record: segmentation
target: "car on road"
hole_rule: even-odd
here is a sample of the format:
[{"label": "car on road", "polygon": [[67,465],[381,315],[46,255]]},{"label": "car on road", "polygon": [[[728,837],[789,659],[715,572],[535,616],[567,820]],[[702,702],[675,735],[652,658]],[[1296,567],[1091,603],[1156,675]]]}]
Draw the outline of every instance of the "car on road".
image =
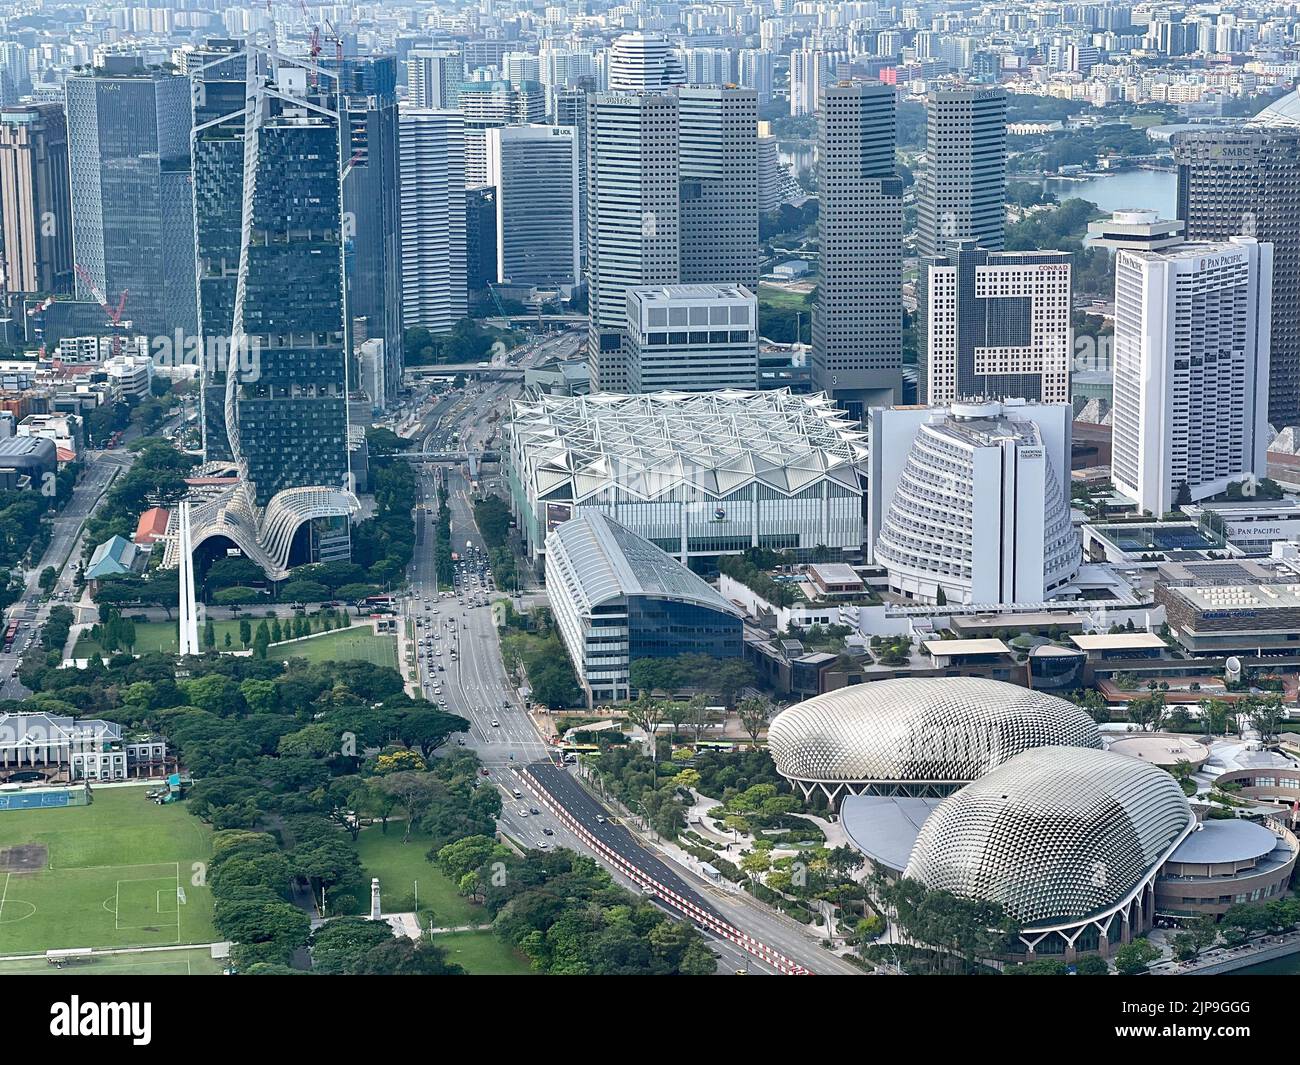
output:
[{"label": "car on road", "polygon": [[596,818],[597,823],[602,824],[606,823],[606,819],[604,816],[598,815]]},{"label": "car on road", "polygon": [[498,720],[494,718],[491,723],[492,727],[499,727],[499,722]]},{"label": "car on road", "polygon": [[529,812],[525,807],[521,807],[516,811],[520,817],[525,817],[529,816]]},{"label": "car on road", "polygon": [[540,812],[538,808],[531,806],[529,808],[529,812],[534,815],[539,815]]},{"label": "car on road", "polygon": [[548,827],[544,827],[542,830],[545,835],[550,836],[554,836],[554,830]]},{"label": "car on road", "polygon": [[537,848],[543,850],[548,850],[550,845],[545,839],[539,839],[536,844]]}]

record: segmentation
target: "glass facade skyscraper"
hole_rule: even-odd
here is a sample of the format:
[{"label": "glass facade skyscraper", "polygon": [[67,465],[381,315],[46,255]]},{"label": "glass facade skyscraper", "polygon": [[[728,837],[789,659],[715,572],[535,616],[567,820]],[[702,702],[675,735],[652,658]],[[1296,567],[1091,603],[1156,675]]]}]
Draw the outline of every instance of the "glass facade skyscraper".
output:
[{"label": "glass facade skyscraper", "polygon": [[148,335],[194,334],[197,324],[190,142],[191,126],[190,79],[157,70],[146,70],[138,56],[107,56],[95,73],[73,74],[66,82],[74,259],[91,281],[77,280],[78,299],[92,299],[92,283],[115,304],[123,291],[128,293],[123,321],[130,320],[136,332]]},{"label": "glass facade skyscraper", "polygon": [[[339,71],[340,108],[344,114],[343,177],[344,238],[347,260],[347,320],[350,352],[364,339],[384,340],[386,395],[396,395],[402,384],[402,273],[400,234],[401,203],[395,56],[386,55],[324,61],[321,66]],[[356,329],[364,328],[364,337],[357,336]]]},{"label": "glass facade skyscraper", "polygon": [[227,385],[227,427],[254,504],[262,508],[283,489],[307,486],[344,487],[348,482],[347,385],[344,316],[343,217],[340,186],[340,128],[328,94],[309,93],[304,70],[280,68],[276,94],[260,92],[254,100],[258,111],[247,126],[244,220],[234,327],[235,339],[251,348],[255,369]]},{"label": "glass facade skyscraper", "polygon": [[[242,226],[246,60],[241,41],[212,40],[204,48],[183,54],[183,70],[191,76],[193,89],[193,130],[192,149],[199,335],[204,338],[227,338],[231,335],[239,264]],[[208,461],[227,461],[233,458],[225,428],[225,368],[205,358],[201,380],[203,402],[201,408],[204,455]]]}]

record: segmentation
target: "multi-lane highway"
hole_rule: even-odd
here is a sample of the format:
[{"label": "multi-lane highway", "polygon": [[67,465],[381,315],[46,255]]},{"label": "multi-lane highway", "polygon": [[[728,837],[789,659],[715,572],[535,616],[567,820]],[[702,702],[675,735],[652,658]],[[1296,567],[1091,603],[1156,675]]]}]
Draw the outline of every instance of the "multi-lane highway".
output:
[{"label": "multi-lane highway", "polygon": [[[856,974],[862,971],[828,953],[798,924],[750,899],[738,897],[657,856],[626,829],[610,822],[609,813],[573,779],[571,770],[553,764],[554,751],[543,740],[505,672],[490,604],[498,595],[482,557],[483,542],[473,520],[470,487],[459,463],[417,464],[418,519],[422,524],[410,573],[410,593],[403,605],[404,617],[417,637],[420,690],[424,697],[469,720],[470,730],[455,740],[475,750],[487,771],[481,786],[496,786],[502,793],[501,832],[525,847],[563,846],[597,857],[622,884],[639,893],[641,886],[620,867],[620,861],[651,874],[652,878],[722,922],[740,929],[811,972]],[[421,412],[416,436],[424,453],[478,453],[495,438],[498,424],[490,415],[502,411],[520,386],[517,382],[488,382],[434,398]],[[433,549],[438,487],[446,487],[451,518],[451,547],[466,560],[452,589],[438,584]],[[722,972],[776,973],[778,968],[757,959],[729,940],[707,932]],[[571,351],[580,338],[575,334],[562,334],[537,343],[516,362],[517,366]],[[619,859],[612,862],[592,841],[608,846]],[[661,898],[655,901],[677,917],[681,913]],[[570,827],[575,824],[590,835],[585,839]]]}]

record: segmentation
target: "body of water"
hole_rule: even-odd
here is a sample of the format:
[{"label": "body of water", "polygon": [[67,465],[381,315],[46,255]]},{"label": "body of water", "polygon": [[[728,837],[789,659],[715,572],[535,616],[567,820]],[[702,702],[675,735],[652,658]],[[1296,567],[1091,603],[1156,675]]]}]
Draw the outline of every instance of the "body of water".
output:
[{"label": "body of water", "polygon": [[1300,954],[1293,954],[1288,956],[1235,970],[1223,975],[1295,975],[1300,974]]},{"label": "body of water", "polygon": [[1176,218],[1176,198],[1177,178],[1175,173],[1169,172],[1134,169],[1080,180],[1056,178],[1042,179],[1041,186],[1059,199],[1078,198],[1090,201],[1106,212],[1128,209],[1147,209],[1157,211],[1162,219]]}]

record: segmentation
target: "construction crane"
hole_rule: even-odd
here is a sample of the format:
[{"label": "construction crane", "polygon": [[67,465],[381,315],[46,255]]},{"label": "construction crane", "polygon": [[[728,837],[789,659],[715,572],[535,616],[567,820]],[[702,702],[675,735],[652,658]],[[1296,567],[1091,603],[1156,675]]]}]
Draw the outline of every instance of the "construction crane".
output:
[{"label": "construction crane", "polygon": [[96,301],[108,316],[108,324],[112,330],[112,354],[114,358],[121,354],[121,330],[130,323],[123,323],[122,318],[128,295],[128,290],[123,289],[115,308],[109,305],[106,294],[97,286],[88,270],[79,263],[74,263],[74,269],[77,275],[89,290]]},{"label": "construction crane", "polygon": [[44,340],[44,314],[55,301],[55,297],[51,295],[27,308],[26,316],[33,319],[32,324],[32,332],[40,342],[39,351],[39,357],[44,358],[46,351]]},{"label": "construction crane", "polygon": [[313,24],[306,5],[305,0],[299,0],[299,7],[306,25],[310,26],[309,52],[310,58],[314,61],[319,57],[321,50],[321,37],[319,23]]},{"label": "construction crane", "polygon": [[343,58],[343,39],[334,25],[327,17],[324,17],[325,24],[329,32],[326,39],[330,40],[335,45],[335,61],[341,65]]}]

